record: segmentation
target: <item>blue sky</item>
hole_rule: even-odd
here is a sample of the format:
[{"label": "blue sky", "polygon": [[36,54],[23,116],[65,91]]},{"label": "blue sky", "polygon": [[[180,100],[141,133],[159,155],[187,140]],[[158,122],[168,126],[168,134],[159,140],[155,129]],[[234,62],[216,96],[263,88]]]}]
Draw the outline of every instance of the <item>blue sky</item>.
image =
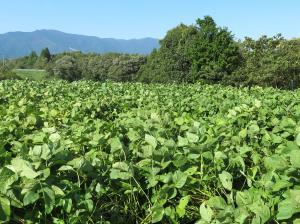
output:
[{"label": "blue sky", "polygon": [[294,0],[188,0],[1,0],[0,7],[0,33],[4,33],[10,31],[32,31],[38,29],[55,29],[66,32],[104,37],[124,38],[125,39],[147,37],[161,38],[165,35],[166,31],[180,23],[190,24],[194,23],[196,19],[205,15],[212,15],[218,25],[228,27],[238,39],[247,36],[256,38],[262,34],[273,35],[280,32],[287,38],[300,37],[300,0]]}]

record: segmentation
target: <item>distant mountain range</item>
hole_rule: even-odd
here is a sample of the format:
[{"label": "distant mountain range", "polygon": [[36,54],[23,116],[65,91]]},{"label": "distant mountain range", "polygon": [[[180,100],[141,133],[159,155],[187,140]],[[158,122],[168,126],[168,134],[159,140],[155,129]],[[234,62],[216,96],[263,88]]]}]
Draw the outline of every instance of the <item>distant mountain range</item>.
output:
[{"label": "distant mountain range", "polygon": [[0,56],[3,56],[7,58],[14,58],[24,56],[30,54],[31,51],[36,51],[38,54],[43,48],[48,47],[51,53],[58,53],[68,51],[76,51],[102,53],[110,52],[127,53],[148,54],[155,48],[159,48],[159,43],[158,39],[151,38],[133,39],[128,40],[108,38],[101,38],[93,36],[78,35],[66,33],[54,30],[38,30],[31,32],[11,32],[3,34],[0,34]]}]

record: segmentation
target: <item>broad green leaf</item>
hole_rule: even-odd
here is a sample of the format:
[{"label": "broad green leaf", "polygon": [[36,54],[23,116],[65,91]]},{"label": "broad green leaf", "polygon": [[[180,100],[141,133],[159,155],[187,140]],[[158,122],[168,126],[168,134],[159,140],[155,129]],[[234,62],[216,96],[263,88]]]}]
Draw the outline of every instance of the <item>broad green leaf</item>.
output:
[{"label": "broad green leaf", "polygon": [[200,206],[200,214],[202,219],[207,222],[210,223],[214,214],[213,215],[213,211],[210,207],[206,202],[203,202]]},{"label": "broad green leaf", "polygon": [[32,204],[38,200],[39,198],[39,194],[35,192],[32,191],[28,191],[25,195],[23,199],[23,203],[25,207],[26,206],[30,204]]},{"label": "broad green leaf", "polygon": [[176,188],[181,188],[185,185],[187,178],[187,174],[183,172],[179,171],[176,171],[173,175],[172,177],[173,181],[174,184]]},{"label": "broad green leaf", "polygon": [[300,150],[294,150],[292,151],[291,151],[289,155],[290,155],[290,161],[293,167],[296,168],[300,168]]},{"label": "broad green leaf", "polygon": [[293,224],[300,224],[300,218],[296,219],[293,221]]},{"label": "broad green leaf", "polygon": [[199,136],[195,134],[188,132],[186,134],[187,138],[190,143],[195,143],[199,141]]},{"label": "broad green leaf", "polygon": [[158,205],[153,208],[152,209],[152,223],[156,223],[160,222],[163,218],[164,214],[164,210],[163,206]]},{"label": "broad green leaf", "polygon": [[51,213],[51,212],[53,209],[55,205],[55,194],[53,190],[48,187],[46,187],[42,189],[45,205],[45,210],[47,214]]},{"label": "broad green leaf", "polygon": [[185,215],[186,211],[185,209],[188,203],[189,203],[190,197],[191,196],[184,196],[186,197],[182,197],[179,202],[179,203],[176,208],[176,211],[179,217],[183,217]]},{"label": "broad green leaf", "polygon": [[15,181],[17,181],[18,178],[16,174],[11,170],[6,167],[5,167],[1,169],[0,170],[0,193],[4,194],[4,196],[7,192],[7,191]]},{"label": "broad green leaf", "polygon": [[248,129],[248,133],[254,135],[254,134],[258,134],[260,130],[259,126],[257,124],[253,124],[249,126]]},{"label": "broad green leaf", "polygon": [[60,141],[61,137],[58,133],[54,133],[49,136],[49,140],[54,143],[58,143]]},{"label": "broad green leaf", "polygon": [[227,204],[225,200],[220,196],[215,196],[211,198],[207,201],[207,203],[208,205],[213,208],[220,209],[225,209],[227,206]]},{"label": "broad green leaf", "polygon": [[9,220],[11,214],[10,203],[9,199],[8,199],[4,197],[0,197],[0,222],[5,222]]},{"label": "broad green leaf", "polygon": [[230,191],[232,190],[232,183],[233,179],[231,174],[225,171],[223,171],[220,175],[219,173],[219,177],[224,188]]},{"label": "broad green leaf", "polygon": [[146,134],[145,137],[145,141],[155,149],[157,146],[157,140],[155,139],[156,138],[150,135]]},{"label": "broad green leaf", "polygon": [[10,169],[16,173],[23,177],[25,177],[29,179],[33,179],[35,178],[40,174],[36,172],[30,167],[30,166],[28,162],[20,158],[15,158],[11,161],[11,165],[7,166]]},{"label": "broad green leaf", "polygon": [[73,205],[72,199],[67,199],[63,200],[63,206],[64,210],[68,213],[70,213],[72,209],[72,203]]},{"label": "broad green leaf", "polygon": [[243,129],[239,132],[239,136],[242,138],[246,138],[247,136],[247,129]]},{"label": "broad green leaf", "polygon": [[56,197],[57,196],[65,196],[65,194],[63,190],[57,186],[53,185],[52,184],[51,188],[54,192]]},{"label": "broad green leaf", "polygon": [[284,158],[279,155],[272,155],[274,156],[267,157],[264,159],[264,163],[265,167],[269,170],[282,170],[286,168],[287,167],[287,163],[284,159]]},{"label": "broad green leaf", "polygon": [[110,176],[111,179],[119,179],[126,180],[131,178],[132,176],[133,175],[129,172],[123,172],[118,169],[111,169]]},{"label": "broad green leaf", "polygon": [[122,144],[119,138],[117,137],[113,137],[115,138],[110,139],[111,152],[115,152],[121,150],[122,148]]},{"label": "broad green leaf", "polygon": [[296,137],[296,143],[299,147],[300,145],[300,133],[298,133]]},{"label": "broad green leaf", "polygon": [[123,171],[128,171],[129,169],[128,165],[124,162],[117,162],[115,163],[111,166],[115,169],[117,169]]},{"label": "broad green leaf", "polygon": [[180,136],[178,136],[178,146],[181,147],[189,145],[188,144],[188,139],[184,138]]},{"label": "broad green leaf", "polygon": [[289,187],[293,185],[290,181],[284,180],[276,180],[275,184],[272,186],[272,190],[275,192],[280,191],[282,189]]},{"label": "broad green leaf", "polygon": [[92,200],[90,199],[86,200],[84,202],[88,211],[91,213],[92,212],[94,208],[94,204]]},{"label": "broad green leaf", "polygon": [[256,202],[250,206],[248,206],[250,209],[256,216],[260,218],[259,224],[260,223],[266,223],[270,218],[270,212],[269,207],[264,204],[260,202]]},{"label": "broad green leaf", "polygon": [[294,206],[292,200],[288,199],[287,199],[280,202],[279,201],[278,208],[278,212],[277,216],[276,216],[278,220],[285,220],[291,218],[295,212]]},{"label": "broad green leaf", "polygon": [[237,207],[234,211],[234,217],[235,221],[241,224],[245,223],[245,221],[248,217],[251,214],[248,214],[252,212],[248,211],[246,207]]}]

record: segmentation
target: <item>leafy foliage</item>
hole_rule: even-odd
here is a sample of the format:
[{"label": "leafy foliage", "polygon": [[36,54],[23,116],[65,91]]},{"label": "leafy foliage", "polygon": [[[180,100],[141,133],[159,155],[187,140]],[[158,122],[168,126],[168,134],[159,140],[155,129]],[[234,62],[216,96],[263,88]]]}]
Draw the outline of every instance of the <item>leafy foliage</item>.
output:
[{"label": "leafy foliage", "polygon": [[83,81],[68,83],[64,81],[15,81],[7,80],[0,83],[0,222],[45,223],[189,223],[267,223],[278,222],[295,223],[299,222],[300,180],[299,176],[300,144],[300,134],[299,123],[300,118],[299,91],[294,92],[256,87],[251,89],[203,85],[181,85],[98,83]]},{"label": "leafy foliage", "polygon": [[207,16],[203,19],[198,19],[196,25],[187,26],[182,24],[169,31],[164,39],[160,42],[161,48],[150,55],[148,62],[140,71],[140,80],[150,82],[190,82],[194,83],[200,80],[211,83],[217,83],[222,81],[226,76],[230,76],[240,65],[241,57],[239,48],[232,35],[227,29],[218,27],[214,21],[210,16]]}]

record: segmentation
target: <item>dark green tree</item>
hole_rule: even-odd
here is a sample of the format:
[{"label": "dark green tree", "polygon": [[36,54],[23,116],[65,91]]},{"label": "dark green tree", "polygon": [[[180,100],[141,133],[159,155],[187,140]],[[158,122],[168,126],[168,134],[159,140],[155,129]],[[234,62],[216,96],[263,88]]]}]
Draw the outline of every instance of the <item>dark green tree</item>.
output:
[{"label": "dark green tree", "polygon": [[57,60],[53,66],[52,71],[53,69],[53,73],[56,77],[70,81],[72,81],[79,80],[81,77],[81,72],[76,60],[74,57],[67,55],[66,55],[61,58]]},{"label": "dark green tree", "polygon": [[241,62],[241,56],[240,51],[238,45],[234,40],[233,35],[225,28],[218,27],[213,19],[209,16],[205,16],[204,19],[198,19],[196,26],[197,33],[193,37],[192,41],[189,42],[187,48],[188,54],[192,64],[191,73],[189,77],[191,82],[195,82],[199,80],[203,80],[210,83],[217,83],[221,82],[229,76],[240,66]]},{"label": "dark green tree", "polygon": [[40,56],[41,58],[45,58],[48,63],[51,59],[51,54],[48,48],[43,48],[45,49],[42,49]]},{"label": "dark green tree", "polygon": [[212,18],[207,16],[203,19],[198,19],[196,25],[188,26],[182,24],[169,31],[164,39],[160,41],[161,46],[159,50],[154,50],[150,56],[149,56],[147,64],[140,69],[139,76],[141,81],[152,82],[191,82],[193,83],[202,80],[211,83],[218,83],[223,81],[226,77],[231,75],[240,65],[241,61],[241,55],[238,45],[234,40],[233,35],[225,28],[218,27]]},{"label": "dark green tree", "polygon": [[196,29],[192,26],[187,26],[182,24],[167,32],[166,37],[160,41],[160,47],[157,51],[156,48],[147,59],[147,64],[141,67],[141,69],[139,72],[139,80],[145,82],[185,82],[189,80],[188,76],[190,72],[191,65],[191,61],[187,53],[186,48],[191,39],[196,33]]}]

